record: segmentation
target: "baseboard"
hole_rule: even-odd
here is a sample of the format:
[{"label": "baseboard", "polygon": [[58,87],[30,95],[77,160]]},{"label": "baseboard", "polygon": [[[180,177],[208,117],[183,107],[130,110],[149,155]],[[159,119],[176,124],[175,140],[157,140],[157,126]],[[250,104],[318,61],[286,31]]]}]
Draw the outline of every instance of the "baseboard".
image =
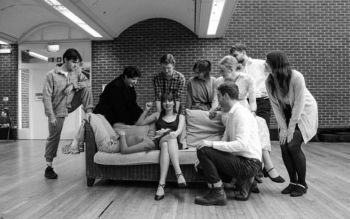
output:
[{"label": "baseboard", "polygon": [[[317,134],[317,135],[312,138],[311,142],[350,142],[350,127],[339,127],[335,128],[319,128]],[[279,140],[277,128],[274,128],[270,129],[270,139],[275,141]]]}]

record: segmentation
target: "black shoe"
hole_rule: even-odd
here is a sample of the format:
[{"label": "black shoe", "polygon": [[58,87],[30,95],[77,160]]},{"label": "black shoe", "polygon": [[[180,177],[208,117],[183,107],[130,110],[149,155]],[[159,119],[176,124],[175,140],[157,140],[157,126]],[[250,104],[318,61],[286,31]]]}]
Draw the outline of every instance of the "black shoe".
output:
[{"label": "black shoe", "polygon": [[[178,183],[178,187],[181,188],[185,188],[187,186],[186,181],[181,183],[179,183],[179,180]],[[177,179],[178,181],[180,176],[182,176],[184,179],[184,177],[182,173],[178,174],[176,174]]]},{"label": "black shoe", "polygon": [[262,177],[261,177],[257,175],[256,177],[255,175],[255,181],[258,183],[262,183],[263,181],[262,182]]},{"label": "black shoe", "polygon": [[256,179],[255,179],[251,187],[251,192],[254,193],[260,193],[260,191],[258,187]]},{"label": "black shoe", "polygon": [[291,193],[294,189],[296,185],[295,183],[290,183],[286,188],[281,191],[282,194],[291,194]]},{"label": "black shoe", "polygon": [[296,184],[293,191],[291,191],[290,196],[294,197],[298,197],[304,195],[307,191],[308,187],[307,185],[305,186],[300,184]]},{"label": "black shoe", "polygon": [[272,181],[277,183],[281,183],[285,182],[284,177],[283,179],[280,175],[274,178],[269,175],[269,172],[275,168],[273,167],[271,168],[268,170],[267,171],[264,167],[263,169],[263,173],[265,178],[269,177]]},{"label": "black shoe", "polygon": [[[156,201],[162,200],[164,198],[164,194],[162,195],[158,195],[156,194],[154,198]],[[158,187],[162,187],[163,191],[164,190],[165,184],[158,184],[158,185],[157,190],[158,188]]]},{"label": "black shoe", "polygon": [[197,196],[195,199],[195,204],[202,205],[207,205],[205,206],[214,205],[218,205],[222,206],[227,204],[227,200],[225,192],[223,187],[215,188],[215,187],[210,189],[210,192],[203,196]]},{"label": "black shoe", "polygon": [[45,170],[45,177],[48,179],[57,179],[58,175],[54,172],[53,168],[49,166],[47,166],[47,168]]},{"label": "black shoe", "polygon": [[235,195],[235,199],[241,201],[245,201],[249,199],[252,190],[252,186],[254,179],[254,177],[252,177],[239,183],[238,190],[237,190]]}]

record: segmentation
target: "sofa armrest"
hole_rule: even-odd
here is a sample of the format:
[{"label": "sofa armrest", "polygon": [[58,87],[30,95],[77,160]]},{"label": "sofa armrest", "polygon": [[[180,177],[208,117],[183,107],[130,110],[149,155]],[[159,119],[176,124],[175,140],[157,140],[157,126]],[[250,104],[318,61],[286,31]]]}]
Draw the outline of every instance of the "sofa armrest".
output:
[{"label": "sofa armrest", "polygon": [[85,145],[86,171],[86,175],[88,178],[94,176],[94,156],[97,152],[97,146],[95,140],[94,134],[89,122],[87,120],[85,123],[85,130],[84,137]]}]

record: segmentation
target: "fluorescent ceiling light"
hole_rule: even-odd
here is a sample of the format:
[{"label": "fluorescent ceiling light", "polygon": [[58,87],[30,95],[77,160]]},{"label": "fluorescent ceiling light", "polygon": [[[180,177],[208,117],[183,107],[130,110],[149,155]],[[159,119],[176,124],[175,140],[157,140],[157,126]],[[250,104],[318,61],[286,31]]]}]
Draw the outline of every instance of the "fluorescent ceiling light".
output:
[{"label": "fluorescent ceiling light", "polygon": [[0,40],[0,44],[6,44],[7,46],[8,43],[4,41]]},{"label": "fluorescent ceiling light", "polygon": [[48,62],[48,57],[45,56],[34,52],[28,51],[30,52],[28,52],[30,56],[43,60]]},{"label": "fluorescent ceiling light", "polygon": [[1,48],[0,49],[0,54],[7,54],[11,53],[11,49],[9,49],[3,48],[5,49]]},{"label": "fluorescent ceiling light", "polygon": [[62,14],[75,23],[83,29],[94,37],[98,38],[102,38],[102,35],[100,34],[92,28],[77,16],[64,6],[59,2],[56,0],[44,0],[44,1]]},{"label": "fluorescent ceiling light", "polygon": [[60,45],[58,44],[48,44],[47,49],[49,52],[58,52],[60,48]]},{"label": "fluorescent ceiling light", "polygon": [[215,35],[217,31],[217,30],[220,20],[223,10],[225,4],[225,0],[213,0],[212,5],[211,11],[208,28],[207,31],[207,35]]}]

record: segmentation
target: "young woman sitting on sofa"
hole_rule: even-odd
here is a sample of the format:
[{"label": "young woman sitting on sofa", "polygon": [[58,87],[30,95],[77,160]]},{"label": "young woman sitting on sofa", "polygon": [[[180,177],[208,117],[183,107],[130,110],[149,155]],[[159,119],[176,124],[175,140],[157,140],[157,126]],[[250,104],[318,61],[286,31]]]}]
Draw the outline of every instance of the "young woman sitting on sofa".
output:
[{"label": "young woman sitting on sofa", "polygon": [[160,113],[156,112],[147,117],[147,113],[151,106],[146,108],[146,109],[141,115],[139,119],[135,124],[138,125],[147,125],[155,123],[156,127],[156,136],[154,140],[156,147],[159,147],[160,151],[160,177],[159,184],[155,196],[155,200],[160,200],[164,198],[164,192],[165,182],[169,167],[170,160],[174,168],[176,174],[179,187],[186,187],[186,182],[181,170],[179,163],[178,144],[177,137],[181,134],[184,127],[185,121],[185,117],[176,111],[175,106],[175,101],[172,94],[163,94],[161,99],[161,103],[162,109]]}]

